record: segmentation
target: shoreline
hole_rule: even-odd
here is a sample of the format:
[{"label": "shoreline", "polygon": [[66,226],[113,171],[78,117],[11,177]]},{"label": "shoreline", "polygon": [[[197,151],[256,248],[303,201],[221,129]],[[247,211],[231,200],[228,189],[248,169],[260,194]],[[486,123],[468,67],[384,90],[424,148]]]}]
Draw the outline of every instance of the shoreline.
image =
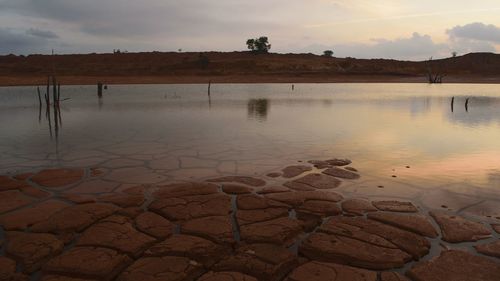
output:
[{"label": "shoreline", "polygon": [[[216,76],[63,76],[57,76],[58,81],[63,85],[95,85],[99,82],[111,85],[144,84],[206,84],[210,81],[214,84],[260,84],[283,83],[294,83],[298,84],[305,83],[409,83],[415,83],[428,84],[425,76],[407,76],[403,77],[399,76],[377,75],[334,75],[330,76],[322,75],[305,75],[297,74],[297,76],[285,75],[238,75]],[[46,85],[46,76],[4,76],[0,78],[0,87],[31,86],[39,86]],[[481,77],[467,75],[469,76],[450,76],[445,79],[443,84],[500,84],[500,77]]]},{"label": "shoreline", "polygon": [[[47,75],[55,75],[62,85],[95,85],[99,82],[106,84],[184,84],[229,83],[399,83],[428,83],[429,68],[434,76],[439,71],[443,76],[443,83],[479,83],[500,84],[500,55],[487,53],[472,53],[459,57],[434,60],[431,65],[428,61],[415,62],[384,59],[365,59],[328,57],[309,54],[274,54],[256,55],[250,52],[205,52],[171,53],[147,52],[145,53],[62,55],[0,56],[0,86],[46,85]],[[208,64],[200,64],[200,54],[206,57]]]}]

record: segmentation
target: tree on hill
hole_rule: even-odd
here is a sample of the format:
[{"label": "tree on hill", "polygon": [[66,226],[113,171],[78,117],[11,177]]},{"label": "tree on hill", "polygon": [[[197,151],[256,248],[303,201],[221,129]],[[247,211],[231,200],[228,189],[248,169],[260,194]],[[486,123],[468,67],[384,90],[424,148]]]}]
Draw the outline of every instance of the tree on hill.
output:
[{"label": "tree on hill", "polygon": [[324,56],[327,57],[332,57],[334,53],[332,50],[325,50],[323,53]]},{"label": "tree on hill", "polygon": [[248,39],[246,43],[249,50],[250,50],[256,53],[268,53],[271,48],[271,44],[269,42],[268,37],[264,36],[254,39]]}]

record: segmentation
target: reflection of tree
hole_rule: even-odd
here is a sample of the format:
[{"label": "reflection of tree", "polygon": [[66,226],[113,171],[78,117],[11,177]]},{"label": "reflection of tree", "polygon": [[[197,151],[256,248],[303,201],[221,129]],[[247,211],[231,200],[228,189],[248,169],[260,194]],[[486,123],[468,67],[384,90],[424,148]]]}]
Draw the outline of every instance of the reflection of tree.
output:
[{"label": "reflection of tree", "polygon": [[248,102],[247,106],[248,112],[248,118],[251,119],[256,119],[260,121],[265,121],[267,118],[269,107],[269,101],[266,99],[250,99]]},{"label": "reflection of tree", "polygon": [[[47,81],[46,90],[44,95],[45,99],[46,111],[46,120],[48,121],[50,137],[52,139],[55,134],[56,147],[56,151],[58,151],[59,135],[60,128],[62,128],[62,121],[60,107],[61,98],[60,100],[61,89],[61,85],[57,83],[56,76],[49,76]],[[37,87],[37,91],[39,103],[39,113],[38,120],[40,124],[41,122],[42,101],[40,89],[41,88]],[[51,100],[50,87],[52,86],[53,95]],[[54,121],[54,130],[54,134],[52,129],[52,121]],[[51,104],[53,107],[53,117],[51,114]]]}]

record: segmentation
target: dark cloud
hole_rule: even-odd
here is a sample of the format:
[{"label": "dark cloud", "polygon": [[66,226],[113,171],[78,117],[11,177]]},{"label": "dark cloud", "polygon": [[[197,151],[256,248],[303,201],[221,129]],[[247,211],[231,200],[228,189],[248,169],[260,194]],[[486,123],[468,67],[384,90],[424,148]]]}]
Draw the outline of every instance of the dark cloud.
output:
[{"label": "dark cloud", "polygon": [[446,31],[449,36],[449,42],[450,48],[459,53],[464,54],[472,52],[496,52],[496,48],[494,44],[500,43],[500,29],[494,25],[489,25],[478,22],[476,23],[472,23],[461,26],[456,26]]},{"label": "dark cloud", "polygon": [[0,11],[7,11],[25,16],[36,17],[74,24],[83,32],[91,35],[113,37],[142,37],[155,35],[162,36],[174,35],[178,37],[229,34],[239,34],[265,27],[269,28],[280,24],[266,20],[252,20],[252,15],[258,13],[258,5],[254,5],[225,0],[221,1],[192,0],[176,1],[151,0],[147,1],[121,0],[93,0],[79,1],[57,0],[4,0],[0,5]]},{"label": "dark cloud", "polygon": [[475,22],[477,23],[472,23],[461,26],[459,25],[447,30],[446,32],[452,40],[462,39],[491,42],[492,43],[500,43],[500,28],[494,25],[490,24],[489,25],[479,22]]},{"label": "dark cloud", "polygon": [[459,54],[465,54],[473,52],[496,52],[495,43],[500,43],[500,28],[493,25],[488,25],[481,23],[474,23],[461,26],[457,26],[446,31],[449,36],[447,43],[435,43],[429,35],[422,35],[418,33],[413,33],[411,37],[392,40],[384,39],[373,39],[371,43],[362,44],[360,43],[329,45],[312,45],[300,50],[303,52],[310,52],[320,54],[325,50],[330,49],[335,52],[335,56],[342,57],[371,58],[386,58],[416,60],[423,60],[432,57],[445,57],[450,56],[451,52],[455,50]]},{"label": "dark cloud", "polygon": [[492,53],[496,52],[496,48],[495,47],[492,43],[484,41],[480,41],[476,40],[459,38],[455,38],[450,40],[449,45],[452,50],[457,52],[459,54],[465,54],[475,52],[492,52]]},{"label": "dark cloud", "polygon": [[8,54],[12,53],[21,54],[27,54],[34,53],[47,52],[49,48],[49,41],[47,36],[52,37],[56,35],[50,32],[33,29],[25,30],[24,31],[7,28],[0,28],[0,54]]},{"label": "dark cloud", "polygon": [[[246,39],[254,36],[267,35],[279,35],[287,30],[273,15],[272,9],[263,9],[253,2],[244,2],[229,0],[210,1],[206,0],[190,0],[176,1],[154,0],[141,1],[131,0],[89,0],[81,1],[59,0],[0,0],[0,14],[6,14],[11,17],[26,18],[30,20],[38,20],[49,26],[53,30],[58,30],[59,39],[67,45],[61,52],[95,52],[110,51],[117,48],[133,51],[155,50],[170,51],[181,49],[189,51],[218,50],[222,51],[245,50]],[[287,4],[287,0],[276,0],[277,4]],[[68,45],[74,46],[71,50]]]},{"label": "dark cloud", "polygon": [[49,39],[56,39],[60,37],[55,33],[51,31],[37,29],[35,28],[31,28],[26,31],[26,34],[37,37]]},{"label": "dark cloud", "polygon": [[[326,49],[334,49],[336,56],[350,56],[364,58],[379,57],[401,59],[423,59],[433,56],[448,56],[452,50],[462,53],[474,51],[495,51],[494,43],[500,42],[500,33],[495,26],[480,24],[457,26],[447,31],[451,40],[445,44],[434,43],[430,36],[416,33],[406,38],[392,39],[376,39],[366,44],[355,43],[351,44],[316,45],[303,48],[304,24],[313,21],[327,21],[333,14],[324,12],[327,6],[333,10],[344,9],[333,2],[322,0],[311,1],[295,0],[273,0],[271,4],[266,0],[241,1],[229,0],[142,0],[0,0],[0,23],[4,24],[3,36],[9,39],[11,43],[0,42],[2,51],[20,53],[31,48],[25,47],[34,41],[32,51],[41,52],[49,47],[59,46],[58,51],[67,53],[76,52],[103,52],[118,48],[133,51],[148,51],[152,50],[169,51],[180,49],[187,51],[215,50],[220,51],[245,50],[245,42],[247,38],[263,35],[270,36],[274,51],[282,52],[299,51],[321,53]],[[310,38],[323,38],[312,33]],[[8,27],[17,27],[6,32]],[[12,42],[20,42],[18,47]]]},{"label": "dark cloud", "polygon": [[0,42],[2,42],[0,45],[0,54],[21,53],[32,52],[35,46],[40,43],[40,40],[35,37],[29,35],[24,32],[16,32],[15,30],[4,28],[0,28]]},{"label": "dark cloud", "polygon": [[449,49],[447,45],[435,43],[429,35],[421,35],[418,33],[413,33],[411,37],[405,38],[399,38],[394,40],[382,39],[372,39],[373,43],[365,44],[344,44],[334,45],[329,47],[320,45],[311,46],[305,49],[317,53],[322,53],[323,50],[330,49],[335,52],[335,56],[342,57],[371,58],[382,58],[403,59],[420,60],[429,58],[431,56],[449,54]]}]

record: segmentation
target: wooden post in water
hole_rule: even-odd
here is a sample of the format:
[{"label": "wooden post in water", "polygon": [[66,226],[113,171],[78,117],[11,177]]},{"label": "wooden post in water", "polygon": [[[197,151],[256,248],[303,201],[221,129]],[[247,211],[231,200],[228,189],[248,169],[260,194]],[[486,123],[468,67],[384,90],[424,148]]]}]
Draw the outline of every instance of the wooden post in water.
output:
[{"label": "wooden post in water", "polygon": [[46,117],[48,121],[49,125],[49,129],[51,140],[52,138],[52,129],[51,118],[50,113],[51,115],[50,108],[50,76],[48,76],[47,82],[47,86],[45,95],[46,105]]},{"label": "wooden post in water", "polygon": [[50,113],[50,76],[48,76],[47,81],[45,97],[46,105],[46,112],[47,118]]},{"label": "wooden post in water", "polygon": [[47,93],[45,93],[46,109],[46,111],[49,111],[50,110],[49,106],[50,108],[50,99]]},{"label": "wooden post in water", "polygon": [[[59,122],[58,115],[59,108],[58,103],[58,101],[55,100],[54,103],[53,107],[54,107],[53,115],[54,119],[54,125],[55,125],[54,129],[56,140],[57,141],[59,129],[59,127],[58,120]],[[54,87],[55,89],[55,84]]]},{"label": "wooden post in water", "polygon": [[40,91],[40,87],[39,86],[37,88],[37,92],[39,101],[39,105],[41,108],[42,104],[41,95]]},{"label": "wooden post in water", "polygon": [[52,80],[53,100],[53,110],[54,126],[54,130],[56,141],[57,143],[58,137],[59,128],[58,119],[59,102],[58,97],[58,91],[56,77],[54,76],[52,76]]},{"label": "wooden post in water", "polygon": [[454,101],[455,97],[452,97],[451,104],[451,111],[454,112]]},{"label": "wooden post in water", "polygon": [[48,104],[50,104],[50,95],[49,97],[50,89],[50,77],[49,75],[47,79],[46,92],[46,101],[48,97],[48,102],[49,100]]},{"label": "wooden post in water", "polygon": [[59,83],[58,82],[57,96],[58,104],[59,106],[60,98],[61,88],[61,84]]},{"label": "wooden post in water", "polygon": [[57,93],[57,88],[56,77],[54,76],[52,76],[52,80],[53,94],[53,99],[54,107],[58,106]]},{"label": "wooden post in water", "polygon": [[467,98],[465,103],[465,107],[467,113],[468,112],[469,98]]},{"label": "wooden post in water", "polygon": [[58,82],[57,97],[58,112],[59,122],[59,126],[63,127],[62,126],[62,123],[61,112],[59,107],[60,103],[61,86],[60,82],[59,84]]},{"label": "wooden post in water", "polygon": [[41,122],[41,118],[42,102],[41,97],[40,88],[41,87],[37,86],[37,91],[39,103],[39,122]]},{"label": "wooden post in water", "polygon": [[102,98],[103,92],[103,86],[102,82],[98,82],[97,86],[98,90],[97,88],[98,92],[98,97],[101,98]]},{"label": "wooden post in water", "polygon": [[212,95],[211,94],[211,79],[208,84],[208,96]]}]

